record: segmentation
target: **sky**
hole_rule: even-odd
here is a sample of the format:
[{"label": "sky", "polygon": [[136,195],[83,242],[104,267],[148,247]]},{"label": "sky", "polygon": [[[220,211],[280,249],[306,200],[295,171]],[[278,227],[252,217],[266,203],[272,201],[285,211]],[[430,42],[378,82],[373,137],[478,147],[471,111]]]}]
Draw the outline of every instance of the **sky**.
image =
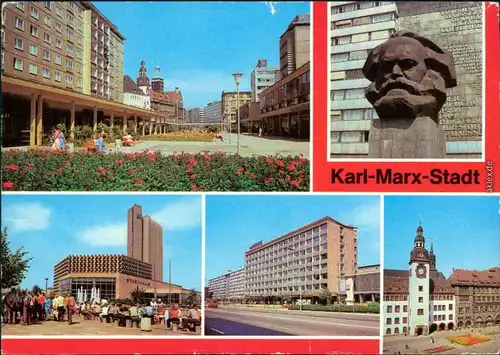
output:
[{"label": "sky", "polygon": [[205,281],[226,273],[230,270],[234,270],[244,267],[244,253],[248,250],[249,246],[259,241],[269,241],[321,218],[328,216],[344,224],[358,227],[359,266],[380,264],[380,196],[298,195],[274,195],[220,196],[208,195],[206,202],[206,262]]},{"label": "sky", "polygon": [[268,2],[174,2],[162,1],[126,2],[106,1],[93,3],[105,16],[115,24],[126,39],[124,43],[124,74],[130,76],[133,80],[137,78],[141,60],[145,60],[149,78],[153,76],[155,66],[159,64],[165,83],[165,91],[180,87],[186,108],[203,107],[210,102],[220,100],[222,91],[237,91],[232,73],[239,72],[244,74],[240,86],[241,91],[250,90],[250,74],[259,59],[268,59],[268,66],[279,66],[279,38],[296,15],[310,13],[310,2],[280,2],[273,5],[275,11],[273,15]]},{"label": "sky", "polygon": [[484,270],[494,267],[500,267],[500,196],[386,196],[384,200],[384,268],[393,269],[407,269],[410,255],[419,221],[423,228],[426,246],[429,251],[432,240],[433,243],[437,269],[447,277],[451,275],[453,268]]},{"label": "sky", "polygon": [[49,278],[49,288],[53,283],[53,266],[69,255],[96,254],[127,254],[127,211],[135,203],[143,206],[143,215],[149,215],[163,227],[164,281],[168,283],[168,260],[171,259],[172,269],[172,283],[190,289],[201,290],[201,264],[202,234],[201,229],[202,209],[200,196],[192,196],[106,195],[2,195],[2,228],[7,227],[11,251],[23,246],[33,259],[26,277],[21,286],[30,289],[36,284],[45,289],[45,277]]}]

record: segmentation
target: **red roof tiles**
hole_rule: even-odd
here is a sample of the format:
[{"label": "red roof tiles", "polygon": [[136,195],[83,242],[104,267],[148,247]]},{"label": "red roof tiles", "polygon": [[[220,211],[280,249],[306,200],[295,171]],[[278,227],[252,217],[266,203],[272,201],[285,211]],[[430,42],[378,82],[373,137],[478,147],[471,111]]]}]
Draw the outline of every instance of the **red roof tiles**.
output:
[{"label": "red roof tiles", "polygon": [[449,277],[453,284],[472,285],[483,285],[500,286],[500,267],[495,267],[490,269],[481,271],[475,270],[468,270],[454,269],[452,275]]},{"label": "red roof tiles", "polygon": [[126,75],[123,78],[123,92],[126,93],[132,93],[140,95],[144,95],[144,93],[134,81],[130,76]]}]

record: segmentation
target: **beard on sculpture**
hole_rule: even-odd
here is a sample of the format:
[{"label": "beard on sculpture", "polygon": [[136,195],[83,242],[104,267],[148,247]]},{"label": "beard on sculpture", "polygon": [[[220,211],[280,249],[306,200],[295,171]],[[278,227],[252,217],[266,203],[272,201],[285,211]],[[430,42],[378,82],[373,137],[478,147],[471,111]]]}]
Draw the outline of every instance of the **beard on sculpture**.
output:
[{"label": "beard on sculpture", "polygon": [[426,116],[438,121],[438,113],[446,101],[446,96],[444,79],[436,72],[432,70],[428,71],[420,83],[412,81],[402,76],[395,78],[390,78],[384,82],[373,82],[366,88],[366,98],[374,107],[379,117],[386,118],[413,118]]}]

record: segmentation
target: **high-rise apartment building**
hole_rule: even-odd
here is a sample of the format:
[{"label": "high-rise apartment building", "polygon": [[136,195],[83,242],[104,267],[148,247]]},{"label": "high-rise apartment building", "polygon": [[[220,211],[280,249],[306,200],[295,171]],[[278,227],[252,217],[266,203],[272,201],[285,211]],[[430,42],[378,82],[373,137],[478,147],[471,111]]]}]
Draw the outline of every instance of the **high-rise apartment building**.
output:
[{"label": "high-rise apartment building", "polygon": [[204,121],[204,109],[202,108],[192,108],[194,109],[187,110],[186,113],[186,119],[188,123],[203,123]]},{"label": "high-rise apartment building", "polygon": [[116,26],[110,21],[93,5],[89,2],[82,2],[86,8],[84,15],[84,50],[85,54],[84,63],[85,67],[84,72],[84,93],[108,99],[119,102],[123,102],[123,42],[125,38],[118,30]]},{"label": "high-rise apartment building", "polygon": [[387,40],[392,33],[402,30],[412,31],[431,40],[442,48],[449,51],[453,54],[458,86],[448,91],[447,101],[440,113],[440,120],[446,133],[447,145],[447,156],[451,158],[481,158],[482,124],[482,20],[483,4],[476,2],[448,2],[368,1],[345,1],[343,2],[331,2],[330,13],[331,30],[330,35],[331,60],[330,153],[331,158],[351,157],[367,157],[369,133],[372,119],[377,119],[376,113],[372,106],[365,98],[364,89],[370,84],[361,71],[370,50]]},{"label": "high-rise apartment building", "polygon": [[152,265],[152,278],[159,281],[163,281],[163,231],[161,226],[148,216],[142,216],[142,207],[138,205],[133,205],[128,212],[127,235],[127,256],[148,263]]},{"label": "high-rise apartment building", "polygon": [[310,14],[301,14],[303,15],[298,15],[292,20],[287,29],[282,35],[279,42],[280,68],[280,80],[292,73],[301,66],[310,61]]},{"label": "high-rise apartment building", "polygon": [[208,283],[208,291],[210,295],[213,299],[219,300],[232,301],[242,301],[245,297],[245,270],[246,269],[242,268],[237,270],[231,271],[225,274],[209,280]]},{"label": "high-rise apartment building", "polygon": [[83,92],[84,34],[84,16],[85,6],[80,2],[25,2],[21,1],[10,4],[2,4],[2,43],[3,49],[1,55],[2,73],[60,88]]},{"label": "high-rise apartment building", "polygon": [[251,78],[251,98],[253,102],[259,102],[259,94],[268,87],[272,86],[276,81],[279,81],[280,77],[280,69],[277,67],[267,67],[267,60],[263,59],[260,59],[257,64],[255,68],[251,73],[250,80]]},{"label": "high-rise apartment building", "polygon": [[215,102],[208,103],[204,108],[204,122],[207,123],[220,123],[221,121],[221,112],[222,110],[221,105],[221,101],[213,101]]},{"label": "high-rise apartment building", "polygon": [[260,242],[253,245],[245,254],[246,294],[251,298],[258,298],[270,296],[289,297],[297,297],[301,295],[305,298],[317,297],[322,289],[327,288],[336,298],[343,292],[342,281],[345,275],[353,274],[358,265],[357,228],[343,224],[329,217],[324,217],[305,226],[265,243]]}]

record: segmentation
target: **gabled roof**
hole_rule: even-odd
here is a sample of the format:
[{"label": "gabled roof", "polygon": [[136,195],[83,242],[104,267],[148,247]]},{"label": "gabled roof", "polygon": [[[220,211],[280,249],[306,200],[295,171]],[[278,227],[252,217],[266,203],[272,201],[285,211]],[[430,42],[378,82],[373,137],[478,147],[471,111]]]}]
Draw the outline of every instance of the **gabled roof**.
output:
[{"label": "gabled roof", "polygon": [[145,95],[144,93],[130,76],[126,75],[125,75],[123,79],[123,92],[126,93],[131,93],[139,95]]},{"label": "gabled roof", "polygon": [[479,270],[470,270],[454,269],[452,274],[449,278],[453,284],[474,285],[500,285],[500,267],[494,267],[487,270],[477,271]]}]

